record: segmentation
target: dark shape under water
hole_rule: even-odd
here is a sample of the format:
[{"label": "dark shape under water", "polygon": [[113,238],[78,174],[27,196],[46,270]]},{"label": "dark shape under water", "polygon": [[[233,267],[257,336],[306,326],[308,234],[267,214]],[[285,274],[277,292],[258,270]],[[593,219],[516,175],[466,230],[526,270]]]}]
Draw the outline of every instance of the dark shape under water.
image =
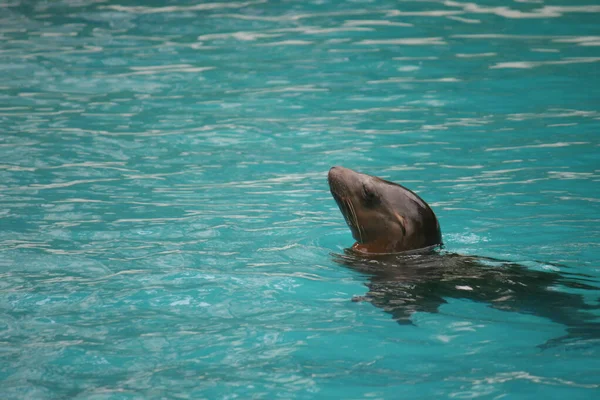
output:
[{"label": "dark shape under water", "polygon": [[396,321],[402,324],[411,323],[410,316],[416,312],[436,313],[446,299],[465,299],[486,303],[495,309],[534,315],[547,318],[566,327],[568,334],[555,341],[583,338],[600,338],[600,324],[598,315],[593,310],[600,310],[600,306],[587,304],[580,293],[570,293],[568,289],[599,291],[592,276],[574,273],[533,270],[519,264],[486,258],[459,255],[432,250],[420,253],[377,256],[360,255],[348,250],[344,255],[334,255],[335,261],[368,276],[369,280],[366,285],[369,290],[366,295],[353,299],[357,301],[367,301],[391,314]]},{"label": "dark shape under water", "polygon": [[357,242],[343,255],[333,255],[336,261],[369,276],[368,293],[354,300],[366,300],[389,313],[400,323],[410,323],[410,316],[417,311],[435,313],[448,298],[463,299],[487,303],[496,309],[540,316],[561,324],[567,328],[567,335],[555,341],[560,341],[572,338],[600,338],[600,317],[594,313],[600,306],[587,304],[582,295],[572,290],[598,291],[597,283],[591,276],[568,272],[566,266],[553,266],[557,271],[535,270],[516,263],[480,257],[464,256],[437,251],[442,242],[439,224],[435,215],[427,203],[412,191],[400,185],[340,167],[330,169],[328,179],[331,191]]}]

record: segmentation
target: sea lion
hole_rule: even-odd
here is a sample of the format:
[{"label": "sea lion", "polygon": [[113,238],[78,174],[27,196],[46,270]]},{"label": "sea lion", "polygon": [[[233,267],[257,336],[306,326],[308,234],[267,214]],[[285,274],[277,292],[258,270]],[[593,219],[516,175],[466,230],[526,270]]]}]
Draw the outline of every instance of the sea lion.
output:
[{"label": "sea lion", "polygon": [[438,220],[430,206],[414,192],[400,185],[377,177],[364,174],[343,167],[335,166],[328,172],[328,181],[331,193],[351,230],[356,243],[352,246],[353,250],[362,253],[396,253],[442,245],[442,238]]},{"label": "sea lion", "polygon": [[550,345],[568,340],[600,337],[600,325],[597,321],[600,305],[589,305],[582,295],[572,290],[598,292],[598,283],[593,276],[571,272],[569,267],[556,264],[538,263],[544,265],[552,265],[554,271],[534,270],[513,262],[484,257],[458,255],[441,250],[442,239],[439,223],[432,209],[416,194],[403,186],[341,167],[332,167],[327,176],[331,192],[351,230],[356,243],[342,255],[333,254],[335,261],[370,277],[366,285],[370,291],[363,296],[354,297],[352,301],[367,301],[389,313],[400,324],[411,324],[412,314],[416,312],[436,313],[441,305],[449,298],[467,299],[488,304],[495,309],[541,316],[562,324],[567,328],[567,335],[547,342]]}]

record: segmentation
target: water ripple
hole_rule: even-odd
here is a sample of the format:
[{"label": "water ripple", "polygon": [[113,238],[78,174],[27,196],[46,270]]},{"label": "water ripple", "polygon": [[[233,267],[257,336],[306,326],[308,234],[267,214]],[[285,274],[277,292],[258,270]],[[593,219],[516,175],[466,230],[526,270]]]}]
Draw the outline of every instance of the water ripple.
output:
[{"label": "water ripple", "polygon": [[[343,165],[404,184],[427,199],[439,216],[447,251],[514,260],[534,270],[585,274],[585,284],[598,286],[599,122],[597,5],[584,3],[473,1],[301,1],[121,2],[98,0],[60,0],[51,2],[8,2],[0,5],[0,131],[0,339],[3,357],[0,373],[4,398],[234,397],[363,398],[424,398],[491,396],[566,396],[589,398],[599,388],[593,372],[599,361],[597,341],[580,337],[579,331],[528,313],[510,312],[472,301],[446,299],[439,308],[412,314],[411,325],[399,325],[383,310],[351,298],[364,295],[370,278],[335,263],[331,257],[354,242],[329,192],[325,175],[332,165]],[[583,296],[585,308],[569,314],[596,312],[597,291],[557,286],[547,290]],[[476,285],[458,284],[455,289],[474,294]]]},{"label": "water ripple", "polygon": [[109,9],[117,11],[140,14],[171,13],[175,12],[192,11],[211,10],[227,8],[241,8],[253,5],[261,4],[266,2],[266,0],[254,0],[256,1],[240,2],[220,2],[197,4],[189,6],[172,6],[158,7],[136,6],[126,6],[116,5],[100,6],[101,9]]}]

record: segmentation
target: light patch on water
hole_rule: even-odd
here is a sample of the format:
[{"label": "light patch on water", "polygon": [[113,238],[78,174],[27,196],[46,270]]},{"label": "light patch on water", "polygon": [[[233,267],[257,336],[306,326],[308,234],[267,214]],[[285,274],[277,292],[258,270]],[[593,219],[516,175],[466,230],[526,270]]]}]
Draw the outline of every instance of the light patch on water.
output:
[{"label": "light patch on water", "polygon": [[398,71],[403,72],[409,72],[418,70],[421,68],[418,66],[404,66],[397,68]]},{"label": "light patch on water", "polygon": [[312,85],[299,85],[297,86],[287,86],[267,88],[253,89],[248,89],[240,91],[234,90],[230,91],[230,93],[242,93],[265,94],[276,93],[299,92],[326,92],[330,90],[326,88],[319,88]]},{"label": "light patch on water", "polygon": [[572,201],[572,200],[579,201],[584,201],[591,202],[595,203],[600,202],[600,198],[582,197],[581,197],[561,196],[557,198],[561,200]]},{"label": "light patch on water", "polygon": [[440,58],[436,56],[418,56],[414,57],[410,56],[405,56],[407,57],[395,57],[391,58],[394,60],[405,61],[419,61],[432,60],[436,60]]},{"label": "light patch on water", "polygon": [[521,171],[527,170],[530,168],[516,168],[514,169],[495,170],[491,171],[482,171],[482,174],[493,175],[499,174],[503,174]]},{"label": "light patch on water", "polygon": [[531,119],[554,118],[583,117],[586,118],[595,118],[600,115],[597,111],[583,110],[575,110],[555,109],[551,109],[546,112],[538,113],[527,113],[509,114],[507,119],[513,121],[521,121]]},{"label": "light patch on water", "polygon": [[481,169],[485,167],[482,165],[454,165],[442,164],[444,165],[440,165],[440,167],[454,169]]},{"label": "light patch on water", "polygon": [[553,42],[560,43],[575,43],[579,44],[589,42],[596,42],[600,41],[600,36],[575,36],[573,37],[561,37],[553,39]]},{"label": "light patch on water", "polygon": [[481,328],[485,327],[485,325],[479,324],[474,324],[473,322],[467,321],[458,321],[450,324],[449,323],[449,328],[456,332],[476,332],[477,328]]},{"label": "light patch on water", "polygon": [[512,68],[516,69],[529,69],[542,66],[551,65],[564,65],[568,64],[589,63],[598,62],[600,61],[600,57],[579,57],[553,61],[524,61],[506,62],[498,63],[489,67],[492,69]]},{"label": "light patch on water", "polygon": [[476,244],[489,241],[489,239],[478,235],[473,233],[458,234],[454,233],[444,235],[448,240],[448,242],[453,242],[461,244]]},{"label": "light patch on water", "polygon": [[353,26],[387,26],[408,27],[412,27],[414,24],[385,20],[349,20],[344,22],[344,25]]},{"label": "light patch on water", "polygon": [[439,341],[443,343],[448,343],[452,341],[455,337],[456,336],[444,335],[438,335],[434,337]]},{"label": "light patch on water", "polygon": [[276,42],[265,43],[257,44],[257,46],[273,47],[278,46],[305,46],[313,44],[313,42],[312,41],[300,40],[293,40],[289,39],[291,40],[287,40]]},{"label": "light patch on water", "polygon": [[78,34],[78,32],[41,32],[40,35],[42,37],[70,37],[77,36]]},{"label": "light patch on water", "polygon": [[[422,123],[426,121],[422,120],[417,120],[399,119],[391,119],[386,122],[391,123],[398,123],[402,124],[411,123]],[[401,147],[404,145],[391,145],[387,147],[390,147],[392,148],[397,146],[399,147]]]},{"label": "light patch on water", "polygon": [[178,300],[171,303],[170,302],[170,306],[191,305],[191,299],[190,297],[186,297],[186,298],[182,300]]},{"label": "light patch on water", "polygon": [[575,43],[580,46],[600,46],[600,36],[585,36],[581,37],[577,37],[563,38],[555,39],[554,42],[561,43]]},{"label": "light patch on water", "polygon": [[560,53],[560,50],[558,49],[540,48],[532,48],[531,50],[532,52],[549,53]]},{"label": "light patch on water", "polygon": [[65,163],[60,165],[48,166],[44,168],[50,169],[73,168],[84,168],[97,169],[95,168],[104,169],[112,169],[120,171],[129,172],[134,172],[134,169],[126,168],[122,168],[127,163],[116,161],[109,161],[105,162],[89,162],[69,163]]},{"label": "light patch on water", "polygon": [[267,252],[278,251],[282,251],[297,247],[301,246],[297,243],[293,243],[285,246],[279,247],[260,248],[255,251],[263,251]]},{"label": "light patch on water", "polygon": [[410,112],[416,109],[409,107],[377,107],[375,108],[354,109],[337,111],[332,111],[333,114],[359,114],[374,113],[389,112],[393,113],[402,112]]},{"label": "light patch on water", "polygon": [[565,380],[560,378],[539,376],[533,375],[525,371],[517,371],[513,372],[502,372],[490,377],[485,377],[481,379],[473,380],[473,383],[477,385],[486,384],[491,385],[500,383],[504,383],[516,380],[526,380],[535,383],[539,383],[549,385],[563,386],[564,385],[591,389],[594,388],[600,388],[600,384],[583,384],[570,380]]},{"label": "light patch on water", "polygon": [[462,286],[458,285],[454,287],[459,290],[469,291],[473,291],[473,288],[469,286]]},{"label": "light patch on water", "polygon": [[448,77],[425,79],[420,79],[409,77],[395,77],[382,80],[375,80],[367,81],[368,84],[375,84],[398,83],[420,83],[431,82],[450,83],[454,83],[462,81],[458,78],[452,77]]},{"label": "light patch on water", "polygon": [[551,127],[560,127],[575,126],[579,124],[577,123],[564,123],[560,124],[549,124],[546,126]]},{"label": "light patch on water", "polygon": [[458,7],[463,9],[466,13],[485,14],[492,14],[511,19],[555,18],[557,18],[566,13],[595,13],[600,12],[600,6],[590,5],[592,6],[546,6],[527,12],[513,9],[503,6],[489,7],[483,6],[473,3],[463,3],[455,1],[445,0],[444,4],[451,7]]},{"label": "light patch on water", "polygon": [[162,73],[179,73],[177,72],[195,73],[202,72],[214,69],[216,67],[195,67],[189,64],[175,64],[173,65],[150,66],[138,67],[130,67],[134,72],[111,75],[113,77],[122,77],[138,75],[152,75]]},{"label": "light patch on water", "polygon": [[387,16],[394,16],[392,17],[401,16],[412,16],[435,17],[444,17],[460,15],[464,13],[460,11],[446,10],[440,10],[418,11],[406,11],[392,10],[387,12]]},{"label": "light patch on water", "polygon": [[301,32],[308,34],[326,34],[344,32],[370,32],[375,30],[371,28],[361,27],[340,27],[336,28],[307,28]]},{"label": "light patch on water", "polygon": [[138,14],[150,14],[165,13],[184,12],[195,11],[212,10],[226,8],[243,8],[252,5],[256,5],[267,2],[265,0],[254,0],[256,1],[238,2],[233,1],[229,2],[224,2],[204,3],[187,6],[169,6],[159,7],[137,6],[131,6],[113,5],[101,6],[98,8],[110,9],[116,11]]},{"label": "light patch on water", "polygon": [[474,39],[504,39],[511,40],[528,41],[532,40],[549,41],[556,41],[562,39],[566,39],[575,38],[574,36],[554,35],[550,35],[546,36],[542,35],[528,35],[497,33],[477,33],[475,34],[456,34],[450,35],[451,38]]},{"label": "light patch on water", "polygon": [[480,20],[476,19],[472,19],[456,16],[447,16],[446,18],[457,21],[470,24],[480,24],[481,22]]},{"label": "light patch on water", "polygon": [[442,37],[427,37],[423,38],[406,38],[384,39],[376,39],[362,40],[355,43],[355,44],[360,45],[405,45],[409,46],[432,45],[443,45],[447,44]]},{"label": "light patch on water", "polygon": [[199,41],[211,40],[222,39],[229,39],[233,38],[242,41],[253,41],[259,39],[279,37],[283,34],[275,33],[252,32],[246,31],[247,32],[240,31],[238,32],[223,33],[211,34],[206,34],[198,36],[197,39]]},{"label": "light patch on water", "polygon": [[548,173],[552,178],[559,179],[571,180],[574,179],[588,179],[596,176],[594,173],[590,172],[581,172],[559,171],[549,171]]},{"label": "light patch on water", "polygon": [[457,53],[456,56],[458,58],[469,58],[486,57],[490,57],[497,56],[497,53],[493,52],[486,52],[484,53],[473,53],[469,54],[465,53]]},{"label": "light patch on water", "polygon": [[549,143],[533,145],[514,146],[508,147],[487,148],[483,151],[505,151],[525,149],[532,148],[552,148],[567,147],[577,145],[585,145],[590,143],[588,142],[558,142],[554,143]]},{"label": "light patch on water", "polygon": [[374,10],[369,11],[363,10],[346,10],[344,11],[318,12],[306,13],[291,13],[275,16],[271,16],[253,15],[233,13],[221,14],[214,14],[213,17],[218,18],[228,18],[253,21],[278,22],[283,22],[298,21],[304,19],[308,19],[328,17],[337,17],[372,14],[384,14],[387,12]]}]

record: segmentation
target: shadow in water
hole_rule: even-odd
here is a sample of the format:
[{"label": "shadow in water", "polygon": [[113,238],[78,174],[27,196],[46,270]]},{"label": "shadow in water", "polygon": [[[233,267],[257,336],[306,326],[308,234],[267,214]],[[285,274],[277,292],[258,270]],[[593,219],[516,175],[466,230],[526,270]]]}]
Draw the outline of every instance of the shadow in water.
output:
[{"label": "shadow in water", "polygon": [[[350,249],[343,254],[333,254],[334,261],[369,276],[367,295],[353,298],[354,301],[367,301],[389,313],[401,324],[411,323],[410,317],[415,312],[426,312],[435,313],[447,298],[465,299],[487,303],[495,309],[528,314],[544,317],[567,327],[567,335],[550,341],[546,345],[573,339],[600,339],[600,316],[593,311],[600,310],[600,305],[591,305],[584,301],[581,291],[597,291],[591,295],[598,295],[600,289],[593,277],[583,274],[534,270],[515,263],[488,258],[461,255],[435,251],[423,253],[365,256],[355,254]],[[568,267],[560,266],[561,270]]]}]

